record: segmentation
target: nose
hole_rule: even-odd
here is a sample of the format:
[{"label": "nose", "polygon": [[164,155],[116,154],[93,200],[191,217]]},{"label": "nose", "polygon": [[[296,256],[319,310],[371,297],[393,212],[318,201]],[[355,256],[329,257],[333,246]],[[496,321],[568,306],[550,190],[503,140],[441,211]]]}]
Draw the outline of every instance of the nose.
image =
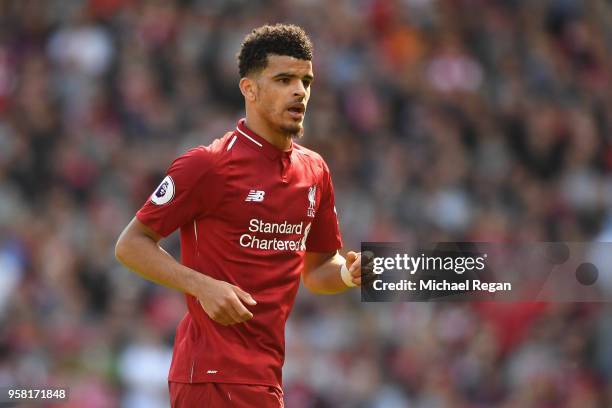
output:
[{"label": "nose", "polygon": [[303,84],[302,81],[295,81],[297,82],[297,86],[294,89],[294,96],[300,97],[302,100],[306,95],[306,89]]}]

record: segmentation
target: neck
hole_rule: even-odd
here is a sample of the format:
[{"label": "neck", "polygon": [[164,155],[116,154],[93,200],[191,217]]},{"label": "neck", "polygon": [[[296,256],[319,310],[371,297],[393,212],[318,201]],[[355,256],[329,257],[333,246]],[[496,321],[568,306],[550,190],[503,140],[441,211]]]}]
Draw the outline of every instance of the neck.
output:
[{"label": "neck", "polygon": [[275,130],[260,117],[255,115],[251,115],[247,112],[245,123],[247,127],[279,149],[283,151],[289,150],[292,145],[292,139],[290,134],[283,133]]}]

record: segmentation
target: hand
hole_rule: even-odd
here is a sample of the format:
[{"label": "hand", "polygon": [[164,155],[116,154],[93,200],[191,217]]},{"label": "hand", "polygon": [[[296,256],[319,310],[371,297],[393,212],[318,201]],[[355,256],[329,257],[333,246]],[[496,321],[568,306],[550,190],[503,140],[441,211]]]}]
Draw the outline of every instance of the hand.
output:
[{"label": "hand", "polygon": [[[348,251],[346,258],[346,266],[350,273],[352,282],[357,286],[361,286],[363,283],[368,284],[376,276],[372,272],[372,262],[373,254],[369,251],[363,252],[363,257],[361,252],[356,253],[353,251]],[[362,272],[362,262],[365,266]]]},{"label": "hand", "polygon": [[201,285],[196,297],[204,310],[211,319],[225,326],[241,323],[249,320],[253,318],[253,314],[244,305],[256,305],[257,303],[249,294],[240,288],[227,282],[218,280],[205,276],[205,284]]},{"label": "hand", "polygon": [[349,251],[346,256],[346,266],[351,276],[351,280],[355,285],[360,286],[361,284],[361,252],[357,253],[353,251]]}]

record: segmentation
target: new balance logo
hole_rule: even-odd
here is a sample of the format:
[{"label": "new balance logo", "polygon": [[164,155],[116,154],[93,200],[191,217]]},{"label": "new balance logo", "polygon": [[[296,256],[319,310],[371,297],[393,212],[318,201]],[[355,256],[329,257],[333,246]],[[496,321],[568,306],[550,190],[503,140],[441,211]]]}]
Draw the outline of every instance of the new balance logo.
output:
[{"label": "new balance logo", "polygon": [[248,201],[256,202],[260,202],[264,201],[265,191],[255,190],[250,190],[245,200],[245,201],[250,202]]}]

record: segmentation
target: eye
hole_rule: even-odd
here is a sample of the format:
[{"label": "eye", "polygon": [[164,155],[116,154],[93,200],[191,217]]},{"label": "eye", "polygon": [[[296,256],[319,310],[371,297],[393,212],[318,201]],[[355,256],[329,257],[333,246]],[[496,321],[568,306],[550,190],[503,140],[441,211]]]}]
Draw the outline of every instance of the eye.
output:
[{"label": "eye", "polygon": [[303,85],[305,88],[309,88],[311,84],[311,81],[309,80],[303,80],[302,83],[303,81]]},{"label": "eye", "polygon": [[279,78],[279,80],[278,81],[284,84],[288,84],[290,83],[290,79],[288,78]]}]

